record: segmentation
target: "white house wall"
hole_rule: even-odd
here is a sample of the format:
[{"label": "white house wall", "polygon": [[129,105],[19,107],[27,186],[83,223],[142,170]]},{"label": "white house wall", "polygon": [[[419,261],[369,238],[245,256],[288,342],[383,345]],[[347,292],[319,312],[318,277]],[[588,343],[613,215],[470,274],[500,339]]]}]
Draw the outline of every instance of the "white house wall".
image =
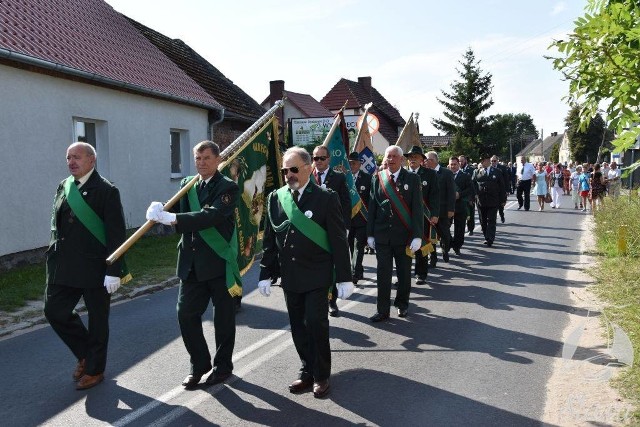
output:
[{"label": "white house wall", "polygon": [[120,190],[128,228],[141,226],[149,201],[167,201],[177,190],[180,179],[170,179],[170,156],[169,131],[176,129],[188,131],[188,147],[183,148],[183,172],[192,174],[194,168],[189,149],[198,142],[207,138],[208,112],[203,109],[62,79],[0,65],[0,179],[3,184],[0,189],[0,217],[2,221],[0,240],[0,256],[48,245],[52,202],[58,183],[69,175],[65,159],[66,149],[73,140],[73,117],[105,121],[103,136],[109,138],[105,147],[104,141],[98,141],[98,171],[113,182]]}]

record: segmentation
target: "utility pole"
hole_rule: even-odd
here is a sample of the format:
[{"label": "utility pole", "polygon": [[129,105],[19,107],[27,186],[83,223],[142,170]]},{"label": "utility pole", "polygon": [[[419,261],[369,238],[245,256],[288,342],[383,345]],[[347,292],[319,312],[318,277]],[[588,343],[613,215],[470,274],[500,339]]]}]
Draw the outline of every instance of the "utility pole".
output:
[{"label": "utility pole", "polygon": [[545,159],[544,152],[544,132],[542,128],[541,130],[541,153],[542,161],[546,160]]}]

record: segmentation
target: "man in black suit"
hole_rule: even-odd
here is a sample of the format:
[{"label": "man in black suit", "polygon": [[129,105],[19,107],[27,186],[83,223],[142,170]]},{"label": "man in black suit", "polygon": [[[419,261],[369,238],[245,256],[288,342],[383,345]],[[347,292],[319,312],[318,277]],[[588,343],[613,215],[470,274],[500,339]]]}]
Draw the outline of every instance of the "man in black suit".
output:
[{"label": "man in black suit", "polygon": [[[505,190],[505,194],[509,192],[510,182],[511,181],[509,169],[506,166],[499,162],[498,156],[492,156],[490,161],[491,163],[491,167],[497,167],[500,171],[502,175]],[[498,209],[498,213],[500,217],[502,223],[505,223],[504,206],[500,205]]]},{"label": "man in black suit", "polygon": [[[175,225],[177,233],[183,233],[178,248],[177,276],[181,279],[178,295],[177,311],[180,329],[185,346],[190,356],[191,368],[190,373],[181,384],[188,390],[196,388],[202,376],[213,368],[212,372],[205,381],[208,386],[223,382],[232,375],[233,368],[232,357],[235,340],[235,303],[232,297],[241,295],[241,284],[238,270],[236,245],[234,212],[239,198],[239,189],[236,183],[223,175],[218,169],[221,159],[219,146],[211,141],[202,141],[193,148],[195,165],[200,179],[173,208],[171,212],[162,211],[162,203],[153,202],[147,212],[147,219],[169,225]],[[202,328],[202,317],[210,301],[214,304],[215,352],[212,367],[211,356]],[[185,186],[192,178],[182,180],[181,187]]]},{"label": "man in black suit", "polygon": [[[475,196],[476,195],[472,194],[469,199],[467,221],[467,229],[470,236],[473,235],[473,231],[475,227]],[[472,165],[468,163],[468,157],[464,155],[460,155],[458,158],[460,165],[460,170],[466,174],[471,178],[475,169]]]},{"label": "man in black suit", "polygon": [[371,175],[360,169],[361,167],[361,161],[357,152],[351,152],[348,158],[356,189],[361,199],[362,207],[351,219],[350,226],[350,230],[348,234],[348,241],[352,259],[353,284],[356,284],[358,280],[363,279],[363,274],[364,270],[362,265],[365,247],[367,242],[366,226],[367,220],[367,213],[369,202],[371,182]]},{"label": "man in black suit", "polygon": [[260,294],[270,296],[270,285],[280,277],[290,322],[293,341],[302,363],[299,378],[288,387],[291,393],[301,393],[313,388],[314,397],[319,398],[326,396],[329,391],[329,379],[331,368],[331,355],[329,342],[328,291],[336,279],[339,298],[347,299],[353,291],[349,253],[344,222],[337,193],[320,187],[310,177],[312,168],[310,155],[301,147],[294,147],[287,150],[283,157],[283,169],[286,185],[268,196],[267,215],[264,234],[259,287]]},{"label": "man in black suit", "polygon": [[[327,147],[321,145],[314,148],[313,153],[313,176],[318,186],[330,189],[338,193],[345,227],[345,231],[350,229],[351,213],[351,200],[346,182],[346,178],[343,173],[335,171],[329,167],[330,161],[330,154]],[[333,317],[339,317],[339,310],[337,304],[337,291],[334,283],[329,304],[329,314]]]},{"label": "man in black suit", "polygon": [[[445,262],[449,262],[449,252],[451,243],[450,228],[450,223],[455,213],[455,185],[452,172],[439,164],[439,159],[438,155],[435,151],[431,151],[426,154],[427,166],[437,172],[440,198],[439,216],[437,223],[437,229],[440,236],[440,245],[442,249],[442,257]],[[436,250],[431,253],[430,266],[435,268],[437,261]]]},{"label": "man in black suit", "polygon": [[[425,156],[421,147],[417,146],[413,146],[409,152],[404,154],[409,159],[409,166],[407,170],[418,175],[421,183],[423,202],[425,210],[424,222],[424,237],[431,239],[431,228],[436,227],[439,217],[440,202],[438,178],[436,172],[432,169],[422,166]],[[416,284],[425,284],[428,272],[428,255],[423,255],[421,250],[415,253],[415,270],[417,278]],[[433,239],[432,244],[435,250],[436,239]]]},{"label": "man in black suit", "polygon": [[469,201],[473,194],[472,182],[470,176],[460,170],[460,166],[459,159],[454,156],[449,158],[449,169],[453,172],[456,189],[455,213],[453,219],[454,233],[451,244],[452,248],[457,255],[460,255],[460,250],[464,243],[464,237],[468,211]]},{"label": "man in black suit", "polygon": [[394,259],[398,280],[398,286],[394,304],[400,317],[406,317],[408,313],[409,298],[411,286],[411,255],[420,249],[424,230],[422,196],[419,176],[401,167],[405,162],[402,149],[394,144],[386,149],[385,154],[386,169],[381,169],[373,178],[372,182],[367,227],[368,245],[376,250],[377,265],[377,312],[369,319],[373,322],[380,322],[389,318],[392,271]]},{"label": "man in black suit", "polygon": [[475,172],[472,180],[474,185],[481,226],[485,239],[484,244],[491,247],[495,239],[496,227],[496,221],[498,206],[506,204],[506,193],[502,174],[498,168],[490,165],[490,155],[481,155],[481,163]]},{"label": "man in black suit", "polygon": [[[92,145],[78,141],[67,148],[67,163],[71,176],[60,183],[55,196],[51,221],[51,239],[46,255],[46,285],[44,314],[54,330],[70,349],[78,361],[73,376],[79,390],[91,388],[103,381],[106,364],[109,328],[110,295],[119,288],[122,265],[121,259],[108,266],[105,259],[124,242],[125,236],[125,222],[118,189],[95,171],[96,153]],[[74,309],[81,296],[84,300],[89,314],[89,328],[87,329]]]}]

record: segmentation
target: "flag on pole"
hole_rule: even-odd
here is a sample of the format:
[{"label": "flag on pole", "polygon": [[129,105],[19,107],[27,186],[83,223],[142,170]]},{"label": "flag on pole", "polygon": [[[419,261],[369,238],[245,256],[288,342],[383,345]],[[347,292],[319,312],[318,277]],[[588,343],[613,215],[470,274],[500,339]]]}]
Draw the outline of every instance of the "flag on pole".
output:
[{"label": "flag on pole", "polygon": [[238,240],[238,264],[241,276],[251,267],[254,260],[256,245],[261,222],[263,217],[267,195],[273,190],[282,187],[282,178],[279,172],[281,167],[281,158],[278,141],[278,122],[275,115],[226,160],[221,170],[224,175],[236,182],[239,187],[241,194],[235,213],[235,217]]},{"label": "flag on pole", "polygon": [[395,145],[400,146],[404,153],[408,152],[413,146],[421,146],[418,128],[414,118],[413,112],[405,125]]},{"label": "flag on pole", "polygon": [[351,202],[351,216],[352,218],[361,211],[364,207],[357,191],[355,185],[348,161],[348,157],[349,143],[348,134],[344,118],[343,109],[341,109],[335,117],[331,128],[322,145],[328,149],[330,157],[330,163],[329,167],[336,171],[344,173],[346,178],[347,187],[349,191]]},{"label": "flag on pole", "polygon": [[372,103],[365,105],[365,111],[359,120],[360,125],[354,146],[354,151],[358,152],[361,163],[361,170],[369,174],[375,173],[377,167],[372,145],[372,138],[369,130],[368,121],[368,111],[372,104]]}]

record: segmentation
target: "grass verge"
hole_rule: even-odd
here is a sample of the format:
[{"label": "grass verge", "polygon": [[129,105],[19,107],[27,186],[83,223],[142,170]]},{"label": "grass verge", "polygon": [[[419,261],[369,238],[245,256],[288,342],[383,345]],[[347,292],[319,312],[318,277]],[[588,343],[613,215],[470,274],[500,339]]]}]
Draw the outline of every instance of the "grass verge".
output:
[{"label": "grass verge", "polygon": [[[180,235],[174,234],[164,236],[148,236],[141,239],[127,252],[126,257],[127,264],[133,275],[133,280],[125,285],[121,289],[126,292],[132,288],[160,282],[174,275],[177,256],[176,246]],[[45,287],[45,271],[44,260],[38,264],[15,268],[10,271],[0,274],[0,310],[10,312],[15,311],[23,307],[28,300],[42,300]]]},{"label": "grass verge", "polygon": [[[619,388],[624,396],[633,401],[636,407],[633,423],[640,423],[640,281],[640,228],[637,223],[640,216],[640,198],[636,197],[621,197],[616,200],[606,199],[603,208],[596,212],[594,234],[597,252],[600,256],[598,263],[593,270],[596,281],[595,292],[606,304],[604,311],[609,321],[618,325],[624,330],[633,344],[635,359],[635,364],[615,379],[614,385]],[[618,250],[619,228],[626,224],[627,255],[621,255]]]}]

